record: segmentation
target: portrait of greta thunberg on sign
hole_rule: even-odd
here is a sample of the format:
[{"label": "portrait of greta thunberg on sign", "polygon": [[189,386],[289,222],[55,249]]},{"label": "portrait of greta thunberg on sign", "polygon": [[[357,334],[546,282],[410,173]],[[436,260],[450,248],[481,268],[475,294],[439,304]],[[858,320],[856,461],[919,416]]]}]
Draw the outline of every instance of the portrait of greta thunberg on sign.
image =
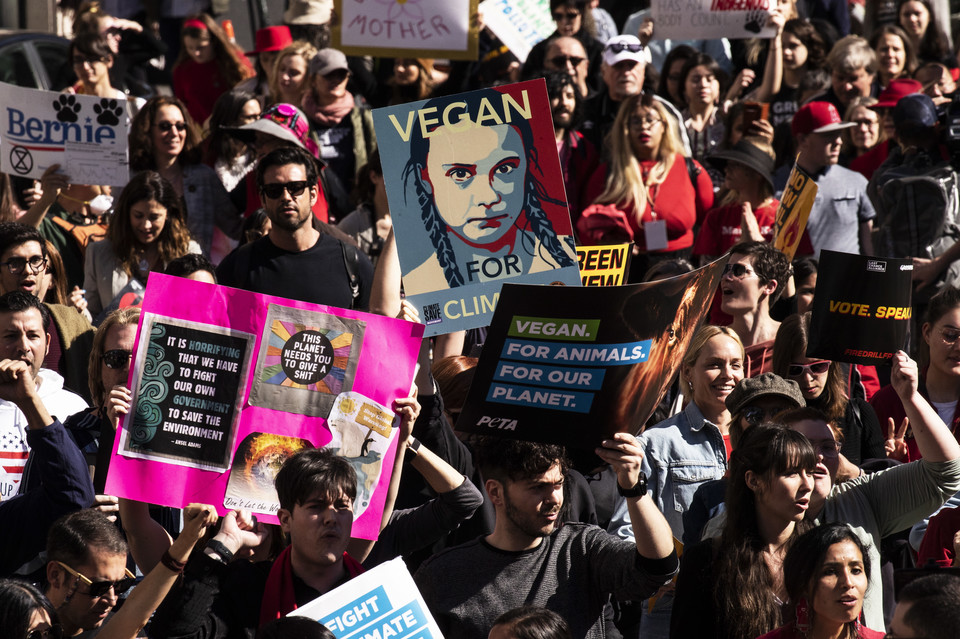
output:
[{"label": "portrait of greta thunberg on sign", "polygon": [[[374,114],[406,291],[410,296],[437,293],[444,320],[455,320],[486,312],[503,282],[577,284],[576,255],[545,86],[540,80],[379,109]],[[431,314],[421,312],[429,327]],[[440,332],[464,328],[450,325]],[[476,303],[477,293],[489,296]]]}]

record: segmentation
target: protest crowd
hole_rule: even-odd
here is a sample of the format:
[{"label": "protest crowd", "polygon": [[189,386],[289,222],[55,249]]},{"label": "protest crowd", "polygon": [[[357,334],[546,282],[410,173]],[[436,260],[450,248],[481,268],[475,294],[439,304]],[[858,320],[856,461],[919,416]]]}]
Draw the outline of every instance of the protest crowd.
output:
[{"label": "protest crowd", "polygon": [[[378,615],[358,599],[352,617],[287,616],[381,565],[401,557],[446,639],[800,639],[957,638],[960,634],[960,130],[960,44],[948,0],[609,1],[559,0],[512,4],[555,21],[554,33],[523,51],[511,51],[481,13],[468,16],[478,53],[470,60],[349,55],[332,46],[338,19],[331,0],[289,0],[280,24],[257,30],[254,50],[244,53],[211,4],[96,0],[59,6],[71,56],[54,106],[62,122],[76,121],[77,96],[97,96],[100,124],[127,122],[129,180],[122,184],[75,184],[70,163],[54,164],[35,177],[0,173],[0,637],[14,639],[410,637],[409,617],[351,636],[358,619]],[[274,297],[431,325],[428,309],[408,302],[436,280],[452,299],[464,284],[497,282],[502,269],[544,274],[536,283],[553,283],[552,269],[576,269],[578,248],[624,244],[630,257],[621,285],[697,277],[716,286],[664,293],[670,347],[646,361],[652,374],[627,378],[605,425],[583,420],[578,438],[523,437],[523,429],[478,429],[464,422],[494,330],[481,325],[422,338],[410,395],[392,397],[393,439],[375,541],[355,535],[355,510],[369,499],[367,469],[327,445],[264,461],[279,507],[274,525],[248,510],[196,499],[204,488],[190,483],[172,506],[125,497],[118,465],[147,391],[135,385],[144,370],[149,275],[190,279],[205,294],[163,303],[194,307],[227,303],[218,285]],[[901,266],[908,303],[890,306],[889,320],[903,326],[901,342],[835,349],[836,359],[809,355],[859,314],[822,297],[853,279],[851,255]],[[723,6],[752,16],[746,32],[679,39],[659,33],[669,12],[709,14]],[[536,116],[509,120],[530,104],[498,92],[508,85],[543,78],[557,155]],[[609,315],[659,313],[642,297],[609,310]],[[786,243],[783,218],[806,201],[805,219]],[[384,142],[384,121],[409,144],[409,160]],[[260,409],[297,413],[276,393]],[[386,352],[376,375],[401,367]],[[390,215],[401,201],[415,202],[412,215]],[[544,410],[538,433],[550,431],[554,413]],[[356,456],[369,459],[373,426]],[[549,180],[557,157],[563,190]],[[464,121],[446,119],[463,104]],[[426,238],[413,247],[411,225]]]}]

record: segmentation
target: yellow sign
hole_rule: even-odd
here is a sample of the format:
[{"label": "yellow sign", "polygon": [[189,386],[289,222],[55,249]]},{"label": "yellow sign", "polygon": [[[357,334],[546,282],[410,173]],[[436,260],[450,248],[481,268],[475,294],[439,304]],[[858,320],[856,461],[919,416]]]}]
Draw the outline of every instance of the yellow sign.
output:
[{"label": "yellow sign", "polygon": [[774,233],[774,247],[781,251],[792,261],[795,255],[808,220],[818,190],[818,186],[812,177],[795,164],[781,199],[776,213]]},{"label": "yellow sign", "polygon": [[632,244],[620,244],[618,245],[579,246],[576,249],[581,277],[583,286],[616,286],[625,285],[629,272]]},{"label": "yellow sign", "polygon": [[377,407],[368,403],[364,403],[356,417],[356,422],[375,431],[389,440],[394,414],[388,413]]}]

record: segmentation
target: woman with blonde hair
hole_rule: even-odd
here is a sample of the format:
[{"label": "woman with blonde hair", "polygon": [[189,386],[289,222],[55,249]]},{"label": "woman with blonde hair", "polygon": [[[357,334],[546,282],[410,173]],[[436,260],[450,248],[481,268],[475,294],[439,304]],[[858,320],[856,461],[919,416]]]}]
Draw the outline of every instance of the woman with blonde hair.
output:
[{"label": "woman with blonde hair", "polygon": [[634,241],[634,256],[631,269],[631,281],[635,281],[655,263],[669,259],[689,257],[694,238],[693,228],[713,205],[714,194],[710,178],[699,163],[684,156],[678,125],[665,106],[650,93],[627,98],[622,104],[606,141],[611,157],[610,165],[601,167],[595,175],[606,175],[606,185],[593,204],[584,211],[577,225],[581,241],[587,245]]},{"label": "woman with blonde hair", "polygon": [[280,52],[275,63],[275,68],[270,83],[270,104],[286,103],[295,105],[299,105],[308,86],[307,79],[307,71],[309,62],[318,52],[312,44],[302,41],[294,41]]},{"label": "woman with blonde hair", "polygon": [[852,122],[857,125],[842,131],[843,145],[841,153],[849,162],[860,157],[887,139],[885,130],[881,123],[881,119],[876,110],[871,108],[879,102],[875,97],[857,97],[852,100],[846,111],[844,119],[845,122]]}]

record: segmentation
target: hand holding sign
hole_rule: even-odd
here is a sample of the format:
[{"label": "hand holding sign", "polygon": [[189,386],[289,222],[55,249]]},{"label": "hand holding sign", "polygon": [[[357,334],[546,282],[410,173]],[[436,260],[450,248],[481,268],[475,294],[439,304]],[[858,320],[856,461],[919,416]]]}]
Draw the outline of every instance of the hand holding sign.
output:
[{"label": "hand holding sign", "polygon": [[604,440],[601,447],[596,449],[597,456],[612,466],[617,476],[618,485],[628,488],[635,486],[638,482],[643,455],[643,451],[636,437],[628,433],[621,432],[614,434],[612,439]]}]

